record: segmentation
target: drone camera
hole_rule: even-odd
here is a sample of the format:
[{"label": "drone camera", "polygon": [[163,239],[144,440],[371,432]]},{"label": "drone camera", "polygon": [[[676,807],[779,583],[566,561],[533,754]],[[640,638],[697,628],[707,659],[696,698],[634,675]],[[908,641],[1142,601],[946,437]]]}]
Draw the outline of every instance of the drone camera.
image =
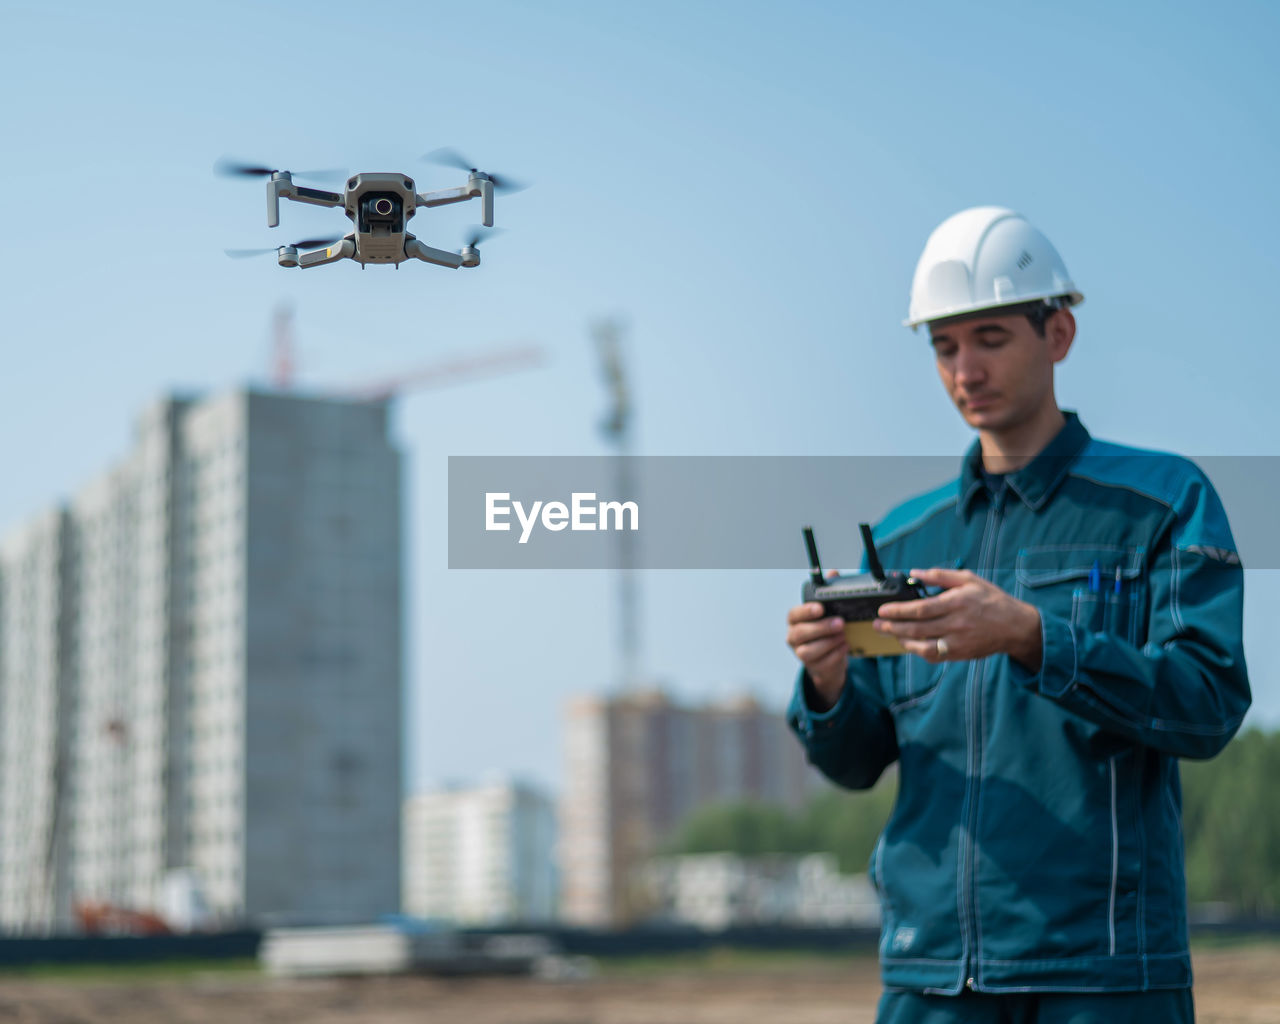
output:
[{"label": "drone camera", "polygon": [[366,193],[361,197],[359,207],[360,214],[359,223],[359,230],[375,233],[404,231],[403,200],[399,195],[388,192]]}]

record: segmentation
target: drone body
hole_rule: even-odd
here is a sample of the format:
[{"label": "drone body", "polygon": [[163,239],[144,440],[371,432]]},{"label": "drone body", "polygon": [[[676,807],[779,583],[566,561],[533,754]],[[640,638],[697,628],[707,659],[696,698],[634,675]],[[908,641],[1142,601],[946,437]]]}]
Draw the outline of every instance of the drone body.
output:
[{"label": "drone body", "polygon": [[[492,175],[467,166],[463,158],[450,150],[441,150],[427,157],[468,171],[466,185],[419,194],[411,176],[394,172],[359,173],[347,179],[344,192],[333,192],[296,185],[290,171],[222,164],[223,173],[269,177],[266,184],[268,227],[278,227],[280,199],[327,207],[341,207],[354,226],[354,231],[334,239],[310,239],[274,248],[279,266],[307,268],[349,259],[361,264],[398,264],[413,259],[452,269],[479,266],[478,244],[483,236],[478,230],[458,252],[430,247],[407,231],[407,224],[419,208],[431,208],[480,198],[484,227],[494,226],[494,188],[513,188],[513,182],[500,185]],[[269,250],[228,250],[228,256],[252,255],[273,251]]]}]

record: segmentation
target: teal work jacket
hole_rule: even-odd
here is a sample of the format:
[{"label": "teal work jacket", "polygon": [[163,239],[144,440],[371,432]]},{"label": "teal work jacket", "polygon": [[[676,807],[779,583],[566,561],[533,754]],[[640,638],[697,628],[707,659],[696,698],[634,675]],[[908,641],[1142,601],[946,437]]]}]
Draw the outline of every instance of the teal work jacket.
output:
[{"label": "teal work jacket", "polygon": [[882,902],[881,966],[885,985],[921,991],[1118,991],[1190,986],[1178,758],[1211,758],[1233,737],[1251,701],[1242,645],[1243,572],[1221,502],[1203,473],[1187,459],[1095,441],[1070,412],[1065,426],[1042,453],[993,494],[982,477],[979,447],[970,449],[959,479],[896,508],[874,531],[882,562],[889,568],[957,567],[971,570],[1040,610],[1044,659],[1032,672],[1005,655],[934,665],[913,655],[849,660],[845,687],[836,706],[822,713],[804,671],[786,715],[813,764],[841,787],[867,789],[895,762],[900,783],[895,807],[871,858],[870,875]]}]

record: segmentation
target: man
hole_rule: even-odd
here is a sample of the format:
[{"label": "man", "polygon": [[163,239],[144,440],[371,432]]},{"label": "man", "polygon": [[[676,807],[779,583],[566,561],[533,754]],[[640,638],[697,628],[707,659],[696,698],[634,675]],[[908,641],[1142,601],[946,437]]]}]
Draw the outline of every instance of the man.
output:
[{"label": "man", "polygon": [[788,642],[804,666],[787,716],[813,764],[841,786],[867,789],[895,761],[899,797],[869,867],[882,902],[880,1021],[1127,1022],[1192,1020],[1177,758],[1211,758],[1232,738],[1251,700],[1242,649],[1242,570],[1222,507],[1209,481],[1186,459],[1094,441],[1075,415],[1058,409],[1053,369],[1068,354],[1077,330],[1071,307],[1082,301],[1054,247],[1019,214],[989,206],[964,211],[943,222],[928,240],[913,282],[908,326],[928,325],[942,384],[977,438],[955,481],[898,507],[875,530],[881,561],[914,574],[934,596],[881,606],[874,628],[899,638],[904,656],[851,659],[841,623],[812,602],[790,609]]}]

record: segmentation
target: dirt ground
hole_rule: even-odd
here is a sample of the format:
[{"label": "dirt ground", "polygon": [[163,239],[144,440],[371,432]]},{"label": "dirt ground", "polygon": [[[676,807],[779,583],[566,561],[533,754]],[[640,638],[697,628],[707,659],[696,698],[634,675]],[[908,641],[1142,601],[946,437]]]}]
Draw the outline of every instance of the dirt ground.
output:
[{"label": "dirt ground", "polygon": [[[691,971],[660,967],[621,976],[604,973],[585,980],[550,981],[525,978],[448,980],[418,977],[278,981],[250,973],[193,975],[181,980],[137,981],[106,978],[42,980],[11,977],[0,979],[0,1022],[191,1024],[235,1022],[309,1024],[358,1021],[367,1024],[699,1024],[871,1024],[880,986],[873,958],[857,956],[844,963],[802,961],[769,968]],[[1280,945],[1200,952],[1196,958],[1198,1020],[1203,1024],[1280,1024]]]}]

